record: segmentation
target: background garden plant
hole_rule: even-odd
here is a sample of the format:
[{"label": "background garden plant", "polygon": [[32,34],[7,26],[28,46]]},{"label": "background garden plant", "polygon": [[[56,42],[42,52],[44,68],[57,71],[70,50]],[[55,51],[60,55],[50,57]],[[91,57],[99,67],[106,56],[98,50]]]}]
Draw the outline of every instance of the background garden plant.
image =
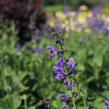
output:
[{"label": "background garden plant", "polygon": [[[65,31],[65,28],[62,28],[61,23],[62,18],[59,22],[54,23],[54,20],[51,20],[55,25],[51,27],[48,23],[50,23],[49,14],[47,11],[48,22],[47,20],[47,24],[48,25],[42,26],[41,31],[37,32],[37,28],[33,25],[29,25],[29,31],[25,33],[27,34],[30,30],[32,39],[26,43],[22,47],[18,46],[18,38],[15,24],[7,25],[8,23],[6,25],[2,23],[0,26],[0,109],[44,109],[48,108],[53,109],[59,109],[68,108],[77,107],[81,109],[85,109],[85,107],[91,109],[108,109],[109,107],[109,66],[108,68],[109,62],[108,58],[109,54],[109,48],[108,46],[109,38],[107,34],[105,38],[104,35],[98,33],[94,34],[81,31]],[[105,14],[107,17],[104,17],[105,21],[109,19],[108,18],[108,14]],[[53,10],[48,6],[50,13]],[[79,14],[83,11],[75,11]],[[97,21],[100,20],[97,14]],[[75,76],[74,71],[77,71],[77,74]],[[71,7],[70,12],[74,12]],[[67,16],[67,21],[71,17]],[[58,75],[60,71],[63,75]],[[60,34],[57,39],[57,33]],[[56,13],[60,13],[56,9]],[[92,13],[91,9],[89,13]],[[69,72],[73,70],[73,73]],[[64,14],[64,9],[62,10]],[[67,14],[69,14],[68,9]],[[63,25],[65,23],[62,21]],[[83,96],[85,98],[83,101]],[[53,31],[56,29],[56,32]],[[76,66],[75,68],[76,63],[78,63]],[[93,25],[91,28],[93,29]],[[74,61],[70,61],[74,59]],[[103,10],[103,8],[100,9]]]}]

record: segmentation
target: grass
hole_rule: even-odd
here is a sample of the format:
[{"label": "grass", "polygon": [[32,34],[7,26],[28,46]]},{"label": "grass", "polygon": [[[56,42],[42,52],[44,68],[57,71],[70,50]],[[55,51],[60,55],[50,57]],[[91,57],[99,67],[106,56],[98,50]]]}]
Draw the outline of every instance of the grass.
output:
[{"label": "grass", "polygon": [[62,5],[55,5],[53,6],[46,6],[45,9],[46,12],[50,12],[63,11],[64,10],[64,6]]}]

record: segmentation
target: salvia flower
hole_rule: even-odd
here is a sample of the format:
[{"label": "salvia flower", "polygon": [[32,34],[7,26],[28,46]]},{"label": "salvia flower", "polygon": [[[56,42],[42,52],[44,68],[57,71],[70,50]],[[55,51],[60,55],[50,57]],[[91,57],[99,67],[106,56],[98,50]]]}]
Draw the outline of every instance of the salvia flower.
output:
[{"label": "salvia flower", "polygon": [[64,71],[62,67],[58,66],[54,66],[52,69],[58,73],[55,75],[56,79],[64,79],[65,75],[64,77]]},{"label": "salvia flower", "polygon": [[54,71],[55,71],[59,73],[64,73],[64,69],[60,66],[58,65],[56,66],[55,66],[51,69]]},{"label": "salvia flower", "polygon": [[62,56],[58,62],[57,66],[54,66],[52,69],[57,72],[56,77],[55,75],[56,79],[64,79],[65,77],[64,72],[65,74],[65,70],[63,69],[64,63],[65,65],[64,58]]},{"label": "salvia flower", "polygon": [[63,94],[60,94],[59,97],[61,98],[62,102],[66,102],[67,101],[70,99],[67,95]]},{"label": "salvia flower", "polygon": [[67,63],[68,66],[72,69],[72,73],[75,74],[77,74],[76,70],[75,69],[75,68],[78,63],[71,63],[75,60],[72,58],[70,58]]},{"label": "salvia flower", "polygon": [[61,67],[63,67],[65,63],[64,60],[64,58],[62,56],[58,62],[58,66]]},{"label": "salvia flower", "polygon": [[64,105],[63,108],[66,109],[70,109],[72,108],[68,105]]},{"label": "salvia flower", "polygon": [[106,105],[106,109],[109,109],[109,101],[105,100],[104,101]]},{"label": "salvia flower", "polygon": [[56,44],[60,44],[62,42],[60,40],[56,40],[55,42]]},{"label": "salvia flower", "polygon": [[55,76],[56,79],[64,79],[65,77],[66,76],[62,73],[57,73]]},{"label": "salvia flower", "polygon": [[73,58],[69,58],[71,59],[68,59],[68,64],[67,62],[68,65],[73,64],[71,63],[75,60]]},{"label": "salvia flower", "polygon": [[75,63],[71,65],[72,71],[73,74],[77,74],[77,70],[76,72],[75,68],[78,63]]},{"label": "salvia flower", "polygon": [[51,50],[51,51],[49,55],[50,59],[54,57],[57,53],[57,52],[53,46],[49,46],[46,48]]},{"label": "salvia flower", "polygon": [[53,46],[49,46],[46,48],[52,50],[50,51],[55,51],[55,48]]}]

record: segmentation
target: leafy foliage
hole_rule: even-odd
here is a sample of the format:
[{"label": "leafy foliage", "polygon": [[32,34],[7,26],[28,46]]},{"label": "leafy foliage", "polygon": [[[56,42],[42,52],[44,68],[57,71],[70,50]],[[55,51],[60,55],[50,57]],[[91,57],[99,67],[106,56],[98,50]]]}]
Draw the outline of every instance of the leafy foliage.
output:
[{"label": "leafy foliage", "polygon": [[[16,49],[16,43],[18,39],[15,37],[16,35],[14,32],[13,28],[8,28],[3,32],[2,37],[0,40],[0,109],[26,109],[27,106],[28,108],[29,109],[42,109],[44,108],[40,101],[42,98],[50,99],[52,103],[52,107],[59,108],[61,108],[62,103],[59,103],[59,99],[57,97],[59,93],[63,93],[65,91],[59,83],[58,81],[53,78],[54,75],[51,69],[56,62],[57,58],[56,58],[51,62],[48,57],[48,55],[45,48],[40,54],[29,51],[26,47],[26,45],[18,52]],[[109,61],[108,57],[109,53],[108,43],[109,39],[108,37],[101,37],[89,35],[89,36],[85,35],[81,33],[74,33],[67,39],[65,39],[65,44],[66,48],[69,52],[66,53],[68,57],[73,56],[77,63],[78,61],[79,63],[77,69],[79,73],[77,76],[78,82],[80,83],[80,87],[87,89],[89,93],[88,92],[89,97],[94,95],[94,101],[93,103],[95,107],[95,109],[103,109],[104,105],[101,101],[109,98],[109,71],[108,64],[109,66]],[[51,42],[47,41],[49,40],[44,38],[41,42],[40,46],[44,48],[51,44]],[[89,39],[85,41],[81,41],[80,38],[84,38]],[[32,40],[31,42],[31,46],[33,44]],[[77,101],[78,103],[81,99]],[[57,101],[54,100],[57,99]],[[97,104],[99,103],[100,105]]]},{"label": "leafy foliage", "polygon": [[98,0],[57,0],[53,1],[49,0],[44,3],[47,5],[61,5],[65,4],[70,5],[73,9],[77,9],[79,6],[84,5],[88,6],[88,7],[92,8],[98,5],[99,4],[103,3],[102,2]]}]

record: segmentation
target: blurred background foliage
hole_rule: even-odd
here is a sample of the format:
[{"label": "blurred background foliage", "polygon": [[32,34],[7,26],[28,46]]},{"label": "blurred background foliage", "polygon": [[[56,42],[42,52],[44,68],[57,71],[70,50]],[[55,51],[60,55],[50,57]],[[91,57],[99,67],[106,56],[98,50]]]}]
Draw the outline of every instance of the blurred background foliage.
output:
[{"label": "blurred background foliage", "polygon": [[[47,40],[46,38],[42,39],[40,46],[44,48],[43,52],[41,53],[33,53],[26,48],[26,46],[23,47],[20,51],[16,51],[16,43],[17,39],[15,34],[13,30],[9,28],[3,32],[2,38],[0,41],[0,108],[3,109],[26,109],[26,107],[29,109],[45,109],[42,104],[41,106],[40,100],[45,98],[51,100],[52,102],[52,108],[61,108],[61,102],[59,105],[58,95],[60,92],[63,93],[64,89],[62,85],[58,81],[54,79],[54,75],[51,69],[55,65],[57,58],[52,59],[51,61],[48,57],[48,54],[46,48],[47,45],[53,44],[51,40]],[[100,37],[93,35],[88,36],[81,33],[73,33],[69,38],[65,40],[65,47],[66,49],[71,51],[71,53],[66,53],[66,57],[73,57],[79,64],[77,68],[78,73],[77,78],[81,88],[87,89],[87,94],[92,97],[93,96],[95,107],[95,109],[103,109],[104,105],[101,100],[108,99],[109,97],[109,92],[108,94],[109,86],[109,66],[108,68],[109,62],[108,56],[109,54],[109,46],[108,48],[109,37]],[[80,38],[90,38],[88,39],[90,40],[81,42]],[[97,102],[101,104],[98,105]],[[32,44],[32,40],[30,43]]]},{"label": "blurred background foliage", "polygon": [[52,0],[43,1],[45,2],[45,5],[68,5],[72,7],[73,9],[77,9],[79,6],[84,5],[89,6],[87,7],[92,8],[99,5],[100,4],[105,3],[105,0],[58,0],[50,1]]},{"label": "blurred background foliage", "polygon": [[[28,41],[18,50],[17,46],[19,39],[16,28],[16,24],[11,24],[7,19],[5,23],[1,22],[5,20],[1,19],[0,26],[0,109],[45,109],[44,105],[39,101],[43,99],[47,99],[52,102],[51,109],[62,109],[62,104],[59,99],[58,96],[59,93],[64,93],[65,91],[63,87],[60,83],[61,81],[55,80],[54,75],[52,71],[52,67],[57,63],[58,58],[56,57],[51,61],[48,56],[49,52],[46,47],[50,45],[54,45],[53,38],[49,34],[45,35],[38,32],[38,35],[42,35],[41,41],[36,41],[32,39]],[[104,109],[104,103],[101,101],[106,99],[109,100],[109,57],[109,36],[103,36],[96,34],[86,34],[82,32],[71,32],[67,38],[63,36],[61,36],[65,38],[64,44],[65,48],[66,49],[71,52],[66,52],[66,57],[72,57],[79,63],[77,67],[78,74],[76,78],[80,85],[80,87],[86,89],[88,97],[94,98],[93,105],[94,103],[94,109]],[[48,8],[48,12],[52,10],[57,11],[56,7],[60,10],[64,9],[64,5],[71,5],[72,9],[76,9],[82,5],[87,5],[90,9],[102,4],[108,3],[103,0],[102,1],[96,0],[48,0],[43,2],[46,9]],[[33,52],[32,48],[35,48],[36,46],[42,48],[42,52],[36,53],[38,52]],[[23,31],[26,37],[28,35],[32,36],[34,32],[32,31],[31,35],[29,30]],[[40,31],[40,29],[36,28],[35,32]],[[81,98],[76,102],[81,103]],[[36,22],[33,20],[34,24]],[[43,17],[43,14],[40,16]],[[29,21],[28,25],[31,22]],[[20,0],[21,2],[24,0]]]}]

